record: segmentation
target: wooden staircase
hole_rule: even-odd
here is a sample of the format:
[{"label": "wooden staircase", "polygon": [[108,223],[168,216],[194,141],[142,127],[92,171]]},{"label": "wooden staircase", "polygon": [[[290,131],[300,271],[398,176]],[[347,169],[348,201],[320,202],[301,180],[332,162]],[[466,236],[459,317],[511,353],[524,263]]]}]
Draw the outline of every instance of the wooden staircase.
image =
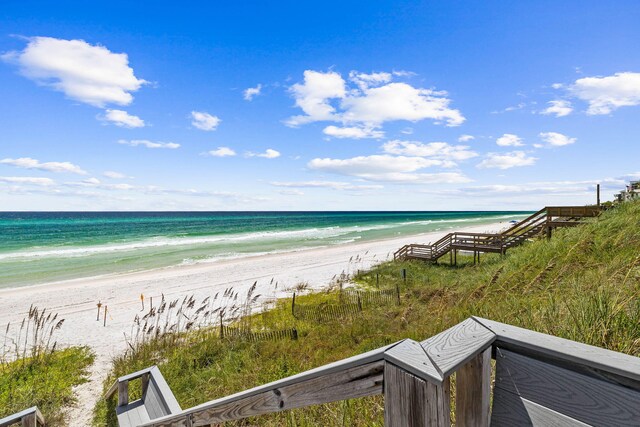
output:
[{"label": "wooden staircase", "polygon": [[520,244],[530,238],[544,232],[550,237],[554,228],[578,225],[583,219],[598,216],[602,209],[598,206],[573,206],[553,207],[549,206],[542,209],[500,233],[479,233],[457,232],[450,233],[434,243],[426,245],[414,244],[405,245],[394,253],[394,260],[418,259],[426,261],[435,262],[440,258],[448,253],[454,258],[460,250],[474,252],[474,260],[481,253],[497,253],[504,254],[506,250]]}]

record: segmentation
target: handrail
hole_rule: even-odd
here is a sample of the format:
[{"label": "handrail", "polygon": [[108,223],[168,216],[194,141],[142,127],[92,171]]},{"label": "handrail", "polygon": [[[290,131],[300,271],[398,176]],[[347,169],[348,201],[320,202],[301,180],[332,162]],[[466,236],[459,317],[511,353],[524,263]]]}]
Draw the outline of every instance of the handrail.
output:
[{"label": "handrail", "polygon": [[318,404],[384,393],[385,426],[413,425],[417,415],[432,420],[428,425],[449,426],[449,381],[452,374],[457,373],[456,419],[461,420],[471,412],[478,416],[476,425],[488,425],[491,359],[493,349],[502,349],[590,376],[609,383],[640,391],[640,358],[556,337],[477,317],[471,317],[456,325],[421,342],[406,339],[365,353],[225,397],[210,401],[174,414],[155,419],[139,427],[202,426]]},{"label": "handrail", "polygon": [[0,420],[0,427],[8,427],[20,422],[24,426],[44,426],[45,422],[44,418],[37,406],[34,406],[20,412],[1,419]]},{"label": "handrail", "polygon": [[550,230],[557,227],[573,225],[582,218],[596,216],[602,211],[600,206],[547,206],[527,217],[506,230],[498,233],[451,232],[445,235],[435,242],[428,245],[409,244],[402,247],[394,253],[394,259],[417,258],[434,261],[452,250],[459,249],[465,250],[472,246],[474,251],[504,252],[509,248],[520,243],[529,237],[546,229]]}]

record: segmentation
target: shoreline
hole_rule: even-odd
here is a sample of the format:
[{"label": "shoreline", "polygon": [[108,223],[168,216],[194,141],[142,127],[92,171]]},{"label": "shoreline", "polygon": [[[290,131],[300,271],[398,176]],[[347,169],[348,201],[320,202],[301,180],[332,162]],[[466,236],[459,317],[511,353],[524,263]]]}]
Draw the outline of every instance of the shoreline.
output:
[{"label": "shoreline", "polygon": [[[123,335],[129,335],[135,316],[141,312],[140,294],[144,294],[146,302],[151,297],[159,301],[162,294],[169,300],[190,295],[199,300],[232,287],[242,296],[257,281],[256,294],[263,294],[262,301],[290,296],[291,288],[302,282],[307,283],[311,292],[329,286],[333,277],[344,272],[368,269],[374,264],[386,261],[404,244],[432,242],[452,231],[483,232],[498,232],[509,225],[505,221],[391,238],[350,243],[282,253],[271,253],[190,265],[181,265],[149,270],[74,279],[30,286],[0,289],[0,305],[4,308],[0,314],[0,331],[4,332],[7,322],[16,327],[26,315],[31,304],[54,313],[65,319],[64,326],[55,334],[59,346],[88,345],[97,355],[91,370],[90,381],[78,387],[79,407],[71,409],[70,418],[90,422],[93,407],[99,396],[103,381],[109,371],[111,359],[126,349],[126,342]],[[96,321],[97,301],[108,307],[107,325],[103,327],[103,320]],[[277,291],[271,282],[278,282]],[[357,263],[352,262],[359,255]]]}]

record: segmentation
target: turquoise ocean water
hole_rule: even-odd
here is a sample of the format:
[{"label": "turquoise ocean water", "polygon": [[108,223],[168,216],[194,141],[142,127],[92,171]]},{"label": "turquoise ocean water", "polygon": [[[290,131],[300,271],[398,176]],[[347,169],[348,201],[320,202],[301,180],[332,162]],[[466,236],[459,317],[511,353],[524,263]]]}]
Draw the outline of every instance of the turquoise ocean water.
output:
[{"label": "turquoise ocean water", "polygon": [[0,213],[0,288],[43,283],[67,279],[165,267],[175,265],[208,262],[237,257],[374,240],[516,219],[523,217],[527,212],[433,212],[88,212],[80,213],[24,212]]}]

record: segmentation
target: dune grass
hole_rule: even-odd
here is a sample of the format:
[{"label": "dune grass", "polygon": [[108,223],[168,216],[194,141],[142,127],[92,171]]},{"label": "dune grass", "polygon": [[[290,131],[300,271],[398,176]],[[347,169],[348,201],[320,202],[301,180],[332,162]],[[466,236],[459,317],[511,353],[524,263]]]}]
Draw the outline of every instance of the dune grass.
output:
[{"label": "dune grass", "polygon": [[73,347],[55,351],[51,353],[33,358],[29,357],[4,364],[0,368],[0,418],[19,412],[32,406],[38,406],[46,420],[48,425],[55,426],[65,425],[64,410],[75,403],[76,399],[73,394],[73,387],[87,381],[87,369],[93,362],[94,354],[86,347]]},{"label": "dune grass", "polygon": [[56,314],[32,305],[28,313],[19,324],[6,324],[0,349],[0,418],[16,413],[33,406],[38,406],[49,426],[65,425],[64,410],[77,402],[72,388],[87,381],[88,369],[93,363],[95,357],[88,347],[74,347],[63,349],[58,348],[55,336],[57,331],[61,329],[65,321]]},{"label": "dune grass", "polygon": [[[171,338],[149,339],[115,360],[112,372],[105,383],[105,389],[117,377],[154,364],[158,365],[181,405],[185,408],[306,370],[405,338],[420,340],[435,334],[472,315],[476,315],[633,355],[640,357],[640,202],[629,202],[607,212],[583,226],[556,231],[551,241],[541,238],[509,251],[506,256],[484,255],[480,264],[473,265],[471,256],[458,256],[458,266],[447,266],[448,256],[438,266],[417,262],[388,262],[355,276],[354,281],[363,288],[376,288],[376,274],[381,288],[401,288],[401,305],[387,304],[367,308],[356,316],[321,322],[297,320],[291,315],[291,299],[278,300],[268,312],[252,315],[242,321],[251,323],[251,329],[297,327],[299,340],[250,342],[234,339],[219,339],[215,331],[204,329],[185,332]],[[290,411],[227,424],[231,425],[294,426],[338,425],[351,426],[382,425],[383,400],[378,396]],[[295,300],[300,304],[328,304],[339,302],[339,290],[334,288],[325,292],[299,296]],[[101,401],[96,408],[95,425],[114,425],[112,403]],[[401,275],[401,269],[407,269],[406,282]]]}]

